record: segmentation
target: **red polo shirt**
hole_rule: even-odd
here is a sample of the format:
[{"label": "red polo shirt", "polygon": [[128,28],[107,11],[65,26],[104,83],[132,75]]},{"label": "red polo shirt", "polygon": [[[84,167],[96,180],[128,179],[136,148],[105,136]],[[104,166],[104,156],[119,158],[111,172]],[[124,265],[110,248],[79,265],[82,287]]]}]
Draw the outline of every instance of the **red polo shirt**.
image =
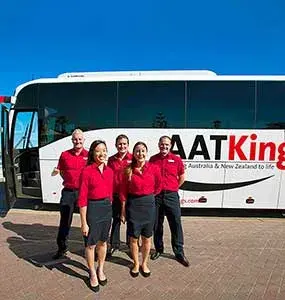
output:
[{"label": "red polo shirt", "polygon": [[133,170],[131,178],[128,178],[127,174],[122,173],[121,178],[120,190],[119,197],[121,201],[126,201],[128,194],[131,194],[140,196],[152,194],[156,194],[160,193],[161,189],[161,175],[160,171],[156,165],[150,163],[146,163],[143,168],[142,173],[136,169]]},{"label": "red polo shirt", "polygon": [[78,206],[81,207],[87,206],[88,202],[88,199],[97,200],[95,199],[109,198],[112,202],[113,184],[113,173],[112,169],[105,165],[104,164],[103,172],[101,173],[96,163],[91,164],[93,165],[89,165],[84,168],[80,177],[80,184],[78,202]]},{"label": "red polo shirt", "polygon": [[168,153],[165,157],[159,153],[150,158],[150,162],[158,166],[161,172],[162,180],[162,190],[177,191],[178,191],[179,187],[179,182],[178,177],[184,174],[184,166],[182,161],[181,158],[176,155],[172,153]]},{"label": "red polo shirt", "polygon": [[57,169],[59,169],[60,170],[63,177],[63,185],[65,188],[74,189],[78,189],[79,187],[79,178],[82,170],[85,166],[87,161],[88,154],[88,150],[82,149],[82,150],[79,155],[76,155],[76,153],[74,149],[70,149],[61,153],[58,164]]},{"label": "red polo shirt", "polygon": [[128,152],[127,152],[123,158],[123,159],[120,158],[118,154],[118,153],[112,156],[108,159],[108,166],[113,170],[114,174],[114,183],[113,192],[115,193],[119,193],[119,189],[121,174],[126,167],[131,163],[132,159],[132,154]]}]

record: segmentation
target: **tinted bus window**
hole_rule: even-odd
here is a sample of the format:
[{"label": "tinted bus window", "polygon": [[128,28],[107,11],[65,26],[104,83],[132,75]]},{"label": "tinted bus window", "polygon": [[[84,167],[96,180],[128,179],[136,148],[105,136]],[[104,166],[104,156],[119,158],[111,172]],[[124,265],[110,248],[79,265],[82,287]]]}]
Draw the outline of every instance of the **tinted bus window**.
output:
[{"label": "tinted bus window", "polygon": [[285,129],[285,118],[284,114],[285,108],[285,82],[281,81],[266,81],[262,82],[257,82],[257,128],[263,129],[264,128],[277,129],[281,129],[279,128]]},{"label": "tinted bus window", "polygon": [[38,107],[38,97],[37,99],[38,93],[38,84],[33,84],[25,87],[21,90],[17,96],[17,101],[15,107],[18,109],[33,109]]},{"label": "tinted bus window", "polygon": [[255,83],[246,81],[195,81],[187,83],[187,123],[189,128],[225,128],[250,129],[255,127]]},{"label": "tinted bus window", "polygon": [[95,129],[116,127],[117,92],[117,86],[116,82],[101,82],[96,83],[71,83],[49,84],[44,84],[40,85],[39,94],[39,103],[40,109],[39,113],[40,129],[40,142],[42,146],[71,134],[75,128],[80,128],[85,131]]},{"label": "tinted bus window", "polygon": [[185,82],[119,82],[119,127],[160,128],[180,128],[185,126],[184,114],[185,102]]}]

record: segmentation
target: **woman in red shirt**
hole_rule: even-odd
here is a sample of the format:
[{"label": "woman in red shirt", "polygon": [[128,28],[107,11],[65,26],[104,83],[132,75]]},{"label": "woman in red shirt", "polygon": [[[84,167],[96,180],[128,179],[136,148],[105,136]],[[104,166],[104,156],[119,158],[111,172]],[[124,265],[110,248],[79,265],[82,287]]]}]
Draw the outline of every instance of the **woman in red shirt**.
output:
[{"label": "woman in red shirt", "polygon": [[[81,230],[84,238],[85,246],[86,258],[89,269],[90,277],[90,288],[95,292],[99,292],[99,284],[106,285],[107,279],[103,269],[106,255],[108,234],[110,229],[112,216],[112,207],[111,205],[113,189],[113,171],[106,165],[107,153],[107,148],[105,142],[100,140],[96,140],[91,144],[88,156],[87,165],[82,172],[80,182],[78,205],[80,209],[81,225]],[[95,247],[97,248],[98,260],[98,266],[95,272],[94,259],[94,253]]]},{"label": "woman in red shirt", "polygon": [[[130,271],[131,277],[137,277],[140,270],[143,277],[148,277],[151,273],[147,265],[151,246],[151,239],[153,232],[155,217],[155,200],[154,196],[160,192],[161,188],[161,174],[159,168],[153,164],[146,162],[147,150],[146,144],[142,142],[137,142],[134,147],[133,152],[132,164],[126,168],[122,178],[119,196],[121,201],[126,201],[126,206],[122,205],[123,215],[126,215],[128,236],[130,237],[130,245],[132,257],[134,261],[134,266]],[[142,263],[140,268],[139,261],[139,253],[138,240],[141,235],[142,243]]]}]

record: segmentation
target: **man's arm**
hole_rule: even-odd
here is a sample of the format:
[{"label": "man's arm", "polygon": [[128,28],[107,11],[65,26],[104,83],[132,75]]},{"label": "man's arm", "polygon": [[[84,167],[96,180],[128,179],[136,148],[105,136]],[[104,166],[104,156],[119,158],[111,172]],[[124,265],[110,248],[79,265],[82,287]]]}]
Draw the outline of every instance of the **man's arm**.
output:
[{"label": "man's arm", "polygon": [[178,181],[179,187],[184,183],[185,179],[185,173],[181,174],[183,175],[178,176]]}]

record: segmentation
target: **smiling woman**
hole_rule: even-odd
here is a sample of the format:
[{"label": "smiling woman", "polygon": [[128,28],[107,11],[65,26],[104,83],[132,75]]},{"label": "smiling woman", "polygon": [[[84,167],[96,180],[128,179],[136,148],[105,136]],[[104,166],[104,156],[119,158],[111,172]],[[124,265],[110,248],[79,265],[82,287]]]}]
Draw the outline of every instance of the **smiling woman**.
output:
[{"label": "smiling woman", "polygon": [[[89,282],[91,290],[95,292],[99,292],[99,283],[104,286],[107,282],[107,279],[104,273],[104,265],[107,248],[107,241],[111,225],[112,211],[112,205],[111,207],[113,188],[113,171],[105,164],[107,156],[107,148],[105,142],[100,140],[96,140],[91,144],[88,155],[87,167],[83,171],[81,176],[78,201],[78,206],[80,207],[81,227],[82,234],[84,238],[85,244],[86,259],[89,268],[90,280]],[[98,267],[95,271],[94,261],[95,259],[95,245],[98,256]]]}]

